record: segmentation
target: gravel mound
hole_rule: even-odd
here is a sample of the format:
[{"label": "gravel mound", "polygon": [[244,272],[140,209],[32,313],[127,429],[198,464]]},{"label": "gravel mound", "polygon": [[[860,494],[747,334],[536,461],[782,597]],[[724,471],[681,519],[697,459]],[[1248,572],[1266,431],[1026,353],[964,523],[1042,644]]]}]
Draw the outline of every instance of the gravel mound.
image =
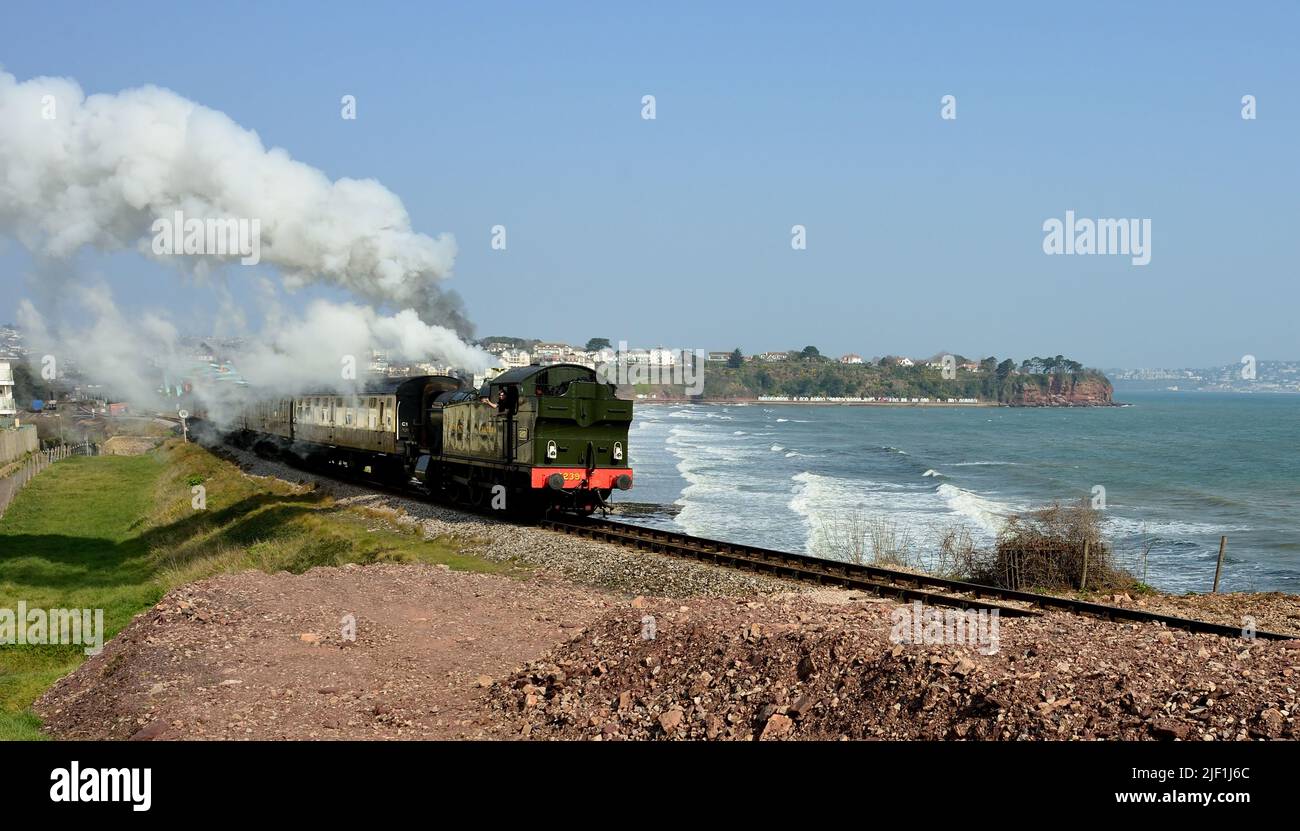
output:
[{"label": "gravel mound", "polygon": [[139,615],[95,656],[52,686],[34,706],[50,736],[67,739],[473,739],[493,736],[493,721],[484,718],[484,702],[492,677],[502,677],[608,610],[614,598],[557,581],[453,571],[444,566],[381,564],[315,568],[301,575],[251,571],[201,580],[172,590],[153,608]]},{"label": "gravel mound", "polygon": [[[1249,641],[1170,630],[1158,625],[1118,624],[1059,614],[1000,621],[1000,650],[988,656],[973,647],[896,644],[890,641],[892,603],[872,600],[828,605],[806,596],[759,599],[634,600],[632,607],[610,611],[586,631],[492,687],[490,705],[519,736],[552,739],[814,739],[1036,740],[1143,739],[1224,740],[1295,738],[1300,642]],[[654,617],[654,638],[646,639],[644,617]]]}]

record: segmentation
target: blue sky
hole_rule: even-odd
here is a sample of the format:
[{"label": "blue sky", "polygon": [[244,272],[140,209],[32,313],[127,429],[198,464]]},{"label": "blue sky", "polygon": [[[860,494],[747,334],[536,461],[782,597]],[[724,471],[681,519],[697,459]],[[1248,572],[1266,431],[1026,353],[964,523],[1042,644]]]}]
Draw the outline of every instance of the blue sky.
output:
[{"label": "blue sky", "polygon": [[[1299,357],[1300,270],[1296,264],[1300,130],[1300,4],[1093,3],[1073,11],[1053,4],[535,4],[73,4],[7,3],[0,39],[0,67],[17,76],[69,75],[90,94],[154,83],[226,113],[273,145],[335,177],[374,177],[403,199],[421,233],[454,233],[461,248],[451,286],[463,296],[478,332],[581,341],[596,335],[646,345],[755,351],[816,345],[829,353],[928,355],[940,350],[1014,358],[1062,353],[1096,366],[1198,365]],[[106,274],[124,304],[169,310],[183,329],[203,331],[211,292],[133,254],[85,253],[76,266]],[[1042,222],[1071,208],[1081,217],[1151,218],[1152,263],[1134,268],[1127,257],[1048,257],[1042,251]],[[14,298],[29,294],[30,257],[12,240],[0,250],[0,320]],[[338,117],[343,94],[357,96],[358,119]],[[491,250],[490,228],[506,225],[508,250]],[[957,96],[957,120],[940,119],[940,98]],[[793,224],[807,226],[807,250],[791,250]],[[1258,119],[1239,117],[1244,94],[1257,96]],[[657,96],[657,119],[639,117],[645,94]],[[240,297],[248,277],[237,270],[227,276]]]}]

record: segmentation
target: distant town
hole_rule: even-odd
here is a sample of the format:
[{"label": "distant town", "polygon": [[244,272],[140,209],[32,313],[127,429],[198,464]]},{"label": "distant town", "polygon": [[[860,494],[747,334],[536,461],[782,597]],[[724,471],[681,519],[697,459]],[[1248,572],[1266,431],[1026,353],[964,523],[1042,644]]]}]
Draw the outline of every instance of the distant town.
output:
[{"label": "distant town", "polygon": [[[606,338],[591,339],[582,347],[556,342],[547,342],[509,337],[482,338],[478,343],[486,351],[499,358],[505,367],[518,367],[533,364],[574,363],[595,367],[621,359],[656,366],[669,367],[697,361],[700,353],[696,350],[670,349],[662,347],[617,349]],[[981,371],[982,363],[949,353],[940,353],[924,358],[890,355],[867,358],[855,353],[832,356],[823,355],[817,347],[809,346],[799,350],[767,351],[754,354],[744,354],[738,349],[723,351],[703,351],[705,363],[730,364],[734,369],[742,362],[775,363],[813,358],[848,365],[872,364],[877,366],[922,367],[943,370],[947,356],[954,370],[974,373]],[[1013,373],[1043,371],[1033,366],[1035,361],[1052,363],[1055,359],[1029,359],[1013,369]],[[1061,368],[1067,371],[1082,371],[1082,364],[1056,356],[1062,361]],[[996,359],[984,359],[996,366]]]},{"label": "distant town", "polygon": [[1240,363],[1200,369],[1107,369],[1107,375],[1119,388],[1133,390],[1148,389],[1180,391],[1258,393],[1300,393],[1300,361],[1257,360],[1247,355]]}]

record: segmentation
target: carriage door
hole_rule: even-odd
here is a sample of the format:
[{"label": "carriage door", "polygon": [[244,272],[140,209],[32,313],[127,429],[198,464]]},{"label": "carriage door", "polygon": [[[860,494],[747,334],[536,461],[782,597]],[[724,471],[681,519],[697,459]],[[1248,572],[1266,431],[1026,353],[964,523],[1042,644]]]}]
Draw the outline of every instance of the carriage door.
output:
[{"label": "carriage door", "polygon": [[517,446],[516,425],[516,416],[519,404],[519,387],[515,385],[509,385],[500,388],[498,403],[499,414],[504,418],[502,446],[504,460],[508,462],[514,460]]}]

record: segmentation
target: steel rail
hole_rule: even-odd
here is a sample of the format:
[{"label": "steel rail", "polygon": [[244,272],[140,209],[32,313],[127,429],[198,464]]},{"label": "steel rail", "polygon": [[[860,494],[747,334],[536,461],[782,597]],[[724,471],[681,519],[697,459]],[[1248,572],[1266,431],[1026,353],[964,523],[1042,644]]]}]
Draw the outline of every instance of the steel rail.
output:
[{"label": "steel rail", "polygon": [[[997,609],[1005,616],[1035,615],[1047,610],[1068,612],[1116,622],[1155,623],[1187,631],[1239,638],[1244,635],[1241,627],[1070,598],[991,586],[863,564],[829,560],[798,553],[692,536],[672,531],[597,518],[553,517],[543,520],[541,526],[568,534],[578,534],[622,545],[709,560],[743,568],[767,571],[799,579],[833,583],[868,590],[878,594],[948,606]],[[1290,640],[1297,636],[1257,629],[1254,638],[1270,640]],[[1031,608],[1004,605],[996,601],[1028,604]]]}]

